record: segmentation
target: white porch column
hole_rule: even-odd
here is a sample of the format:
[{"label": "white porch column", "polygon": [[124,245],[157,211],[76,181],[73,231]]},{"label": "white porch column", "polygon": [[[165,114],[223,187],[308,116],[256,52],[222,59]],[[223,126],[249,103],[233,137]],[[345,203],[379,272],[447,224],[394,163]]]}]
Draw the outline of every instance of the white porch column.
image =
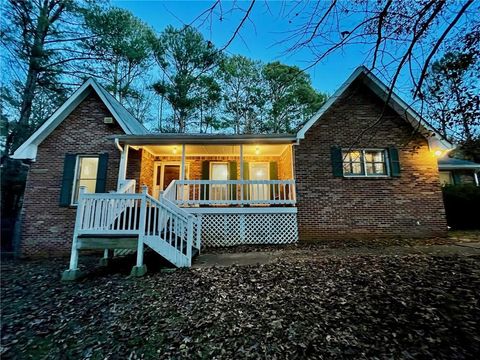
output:
[{"label": "white porch column", "polygon": [[[244,180],[244,167],[243,150],[243,144],[240,144],[240,180]],[[240,186],[240,200],[243,201],[244,199],[244,187],[242,183]]]},{"label": "white porch column", "polygon": [[119,171],[117,183],[117,191],[121,186],[121,182],[126,179],[127,165],[128,159],[129,145],[124,145],[123,151],[121,152],[120,157]]},{"label": "white porch column", "polygon": [[181,169],[180,180],[185,180],[185,148],[186,148],[185,144],[182,144],[182,148],[181,165]]}]

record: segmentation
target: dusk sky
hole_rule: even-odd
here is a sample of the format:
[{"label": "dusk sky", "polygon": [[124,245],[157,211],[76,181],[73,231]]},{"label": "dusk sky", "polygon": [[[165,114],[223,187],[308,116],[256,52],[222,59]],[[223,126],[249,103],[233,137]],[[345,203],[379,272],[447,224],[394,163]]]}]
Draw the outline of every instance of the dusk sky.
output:
[{"label": "dusk sky", "polygon": [[[284,2],[278,1],[268,2],[269,12],[263,1],[256,3],[251,16],[251,22],[246,22],[240,33],[242,37],[236,37],[226,51],[230,54],[240,54],[258,60],[266,62],[277,60],[290,65],[296,65],[303,69],[310,64],[313,58],[312,54],[307,50],[293,54],[286,54],[287,44],[275,44],[286,38],[289,31],[293,30],[296,25],[294,20],[290,25],[285,15]],[[158,32],[162,31],[168,24],[178,27],[191,22],[212,5],[213,1],[134,1],[118,0],[113,1],[113,5],[130,10],[138,17],[150,25]],[[316,89],[331,94],[344,82],[357,66],[361,65],[366,56],[365,50],[358,46],[351,46],[343,53],[335,53],[308,71],[312,79],[313,84]],[[231,37],[241,18],[241,14],[237,12],[232,15],[226,14],[225,19],[221,24],[215,17],[211,27],[208,23],[201,26],[197,20],[195,24],[204,35],[206,39],[210,40],[218,47],[222,47]],[[244,8],[248,3],[241,4]]]}]

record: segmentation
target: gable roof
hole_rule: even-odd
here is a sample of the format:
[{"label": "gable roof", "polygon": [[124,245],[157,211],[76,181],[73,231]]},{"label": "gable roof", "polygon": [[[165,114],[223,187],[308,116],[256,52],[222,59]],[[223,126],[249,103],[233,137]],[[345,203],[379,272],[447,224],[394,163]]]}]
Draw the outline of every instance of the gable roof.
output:
[{"label": "gable roof", "polygon": [[147,129],[136,119],[104,88],[100,85],[92,78],[86,81],[66,100],[64,104],[53,113],[14,153],[12,157],[18,159],[36,159],[38,145],[50,135],[81,102],[93,91],[97,94],[113,116],[124,132],[129,135],[137,135],[148,134]]},{"label": "gable roof", "polygon": [[[389,93],[389,89],[383,82],[364,66],[359,66],[342,85],[326,102],[320,109],[297,133],[297,139],[304,139],[306,133],[345,92],[355,80],[361,80],[367,86],[382,100],[386,101]],[[407,121],[423,135],[427,138],[431,149],[440,149],[444,150],[454,148],[453,144],[447,140],[440,134],[429,124],[413,109],[403,100],[399,96],[392,92],[388,105],[403,118]]]}]

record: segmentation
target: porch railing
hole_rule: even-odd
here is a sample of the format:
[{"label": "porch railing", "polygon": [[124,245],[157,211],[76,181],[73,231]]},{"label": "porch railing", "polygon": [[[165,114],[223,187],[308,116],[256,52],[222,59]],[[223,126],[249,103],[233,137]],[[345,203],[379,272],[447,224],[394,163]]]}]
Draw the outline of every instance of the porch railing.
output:
[{"label": "porch railing", "polygon": [[[161,198],[157,200],[147,194],[147,187],[143,189],[142,193],[85,193],[85,188],[81,187],[78,200],[77,214],[74,233],[74,243],[73,248],[76,252],[76,244],[78,236],[117,235],[137,235],[139,247],[137,262],[140,266],[143,261],[143,242],[177,266],[190,266],[192,255],[192,246],[200,249],[200,237],[201,225],[199,220],[193,215],[180,208],[168,200]],[[71,264],[71,268],[76,268],[76,259]]]},{"label": "porch railing", "polygon": [[144,198],[142,194],[128,193],[84,193],[84,189],[81,188],[78,201],[75,229],[77,235],[90,235],[94,234],[111,235],[137,235],[140,233],[139,220],[139,209]]},{"label": "porch railing", "polygon": [[165,198],[179,206],[216,205],[295,205],[296,201],[295,188],[295,180],[189,180],[174,180],[167,188],[163,194]]}]

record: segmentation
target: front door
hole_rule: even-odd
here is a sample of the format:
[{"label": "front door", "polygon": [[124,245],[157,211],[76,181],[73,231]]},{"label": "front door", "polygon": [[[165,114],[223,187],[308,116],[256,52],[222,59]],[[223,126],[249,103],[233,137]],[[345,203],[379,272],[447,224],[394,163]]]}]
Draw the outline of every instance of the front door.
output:
[{"label": "front door", "polygon": [[[160,191],[164,191],[173,180],[180,180],[180,175],[181,167],[180,163],[169,163],[155,162],[154,167],[154,177],[153,196],[158,199]],[[188,167],[186,167],[186,178],[188,178],[187,173]]]},{"label": "front door", "polygon": [[[269,163],[251,162],[249,172],[250,174],[250,180],[269,180]],[[268,184],[251,184],[250,187],[250,199],[258,201],[259,200],[270,200],[270,190]]]}]

